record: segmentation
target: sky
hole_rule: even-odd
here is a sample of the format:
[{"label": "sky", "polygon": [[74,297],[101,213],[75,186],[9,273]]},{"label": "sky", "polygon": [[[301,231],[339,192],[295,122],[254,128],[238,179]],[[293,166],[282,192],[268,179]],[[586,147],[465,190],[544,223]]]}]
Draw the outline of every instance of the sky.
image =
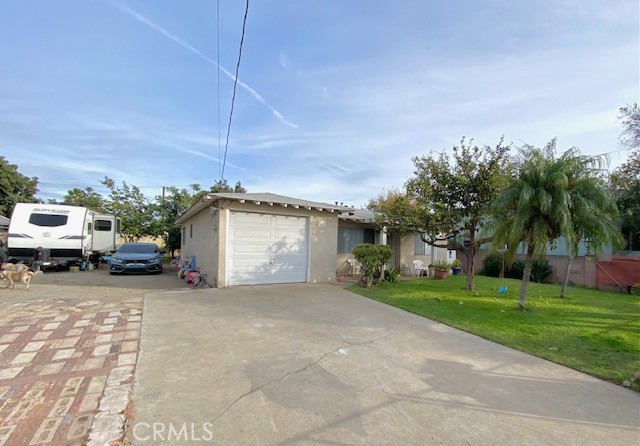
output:
[{"label": "sky", "polygon": [[[560,150],[576,146],[585,154],[611,153],[612,168],[624,161],[627,153],[620,150],[618,108],[639,100],[640,67],[639,2],[635,0],[542,0],[531,2],[504,0],[439,0],[368,1],[251,0],[249,9],[224,175],[232,184],[239,180],[251,192],[269,192],[312,200],[361,206],[388,188],[401,187],[413,173],[412,157],[450,149],[465,135],[481,145],[495,145],[501,136],[516,146],[527,144],[541,146],[556,136]],[[163,186],[187,187],[196,182],[207,188],[220,178],[245,2],[220,0],[219,28],[215,0],[3,0],[0,7],[0,153],[26,175],[39,177],[39,198],[60,200],[69,188],[90,186],[103,193],[100,182],[105,176],[139,186],[149,198],[160,194]]]}]

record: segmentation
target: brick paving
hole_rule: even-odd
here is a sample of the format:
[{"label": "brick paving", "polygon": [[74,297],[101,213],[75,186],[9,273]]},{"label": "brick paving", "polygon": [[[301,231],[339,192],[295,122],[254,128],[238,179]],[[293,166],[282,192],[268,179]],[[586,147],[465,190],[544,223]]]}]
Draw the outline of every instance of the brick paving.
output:
[{"label": "brick paving", "polygon": [[142,296],[125,297],[116,301],[83,299],[50,301],[28,299],[0,306],[0,445],[101,445],[122,437],[125,420],[124,412],[128,405],[138,351],[142,313]]}]

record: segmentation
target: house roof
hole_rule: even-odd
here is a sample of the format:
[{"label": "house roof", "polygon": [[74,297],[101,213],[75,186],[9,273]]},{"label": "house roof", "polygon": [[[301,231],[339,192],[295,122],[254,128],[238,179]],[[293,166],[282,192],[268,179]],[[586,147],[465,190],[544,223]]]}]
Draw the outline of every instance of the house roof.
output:
[{"label": "house roof", "polygon": [[350,213],[344,215],[340,215],[340,219],[347,221],[351,221],[363,223],[375,223],[375,213],[369,210],[365,209],[352,209]]},{"label": "house roof", "polygon": [[2,216],[0,216],[0,226],[4,227],[8,227],[10,222],[10,219],[6,217]]},{"label": "house roof", "polygon": [[268,205],[272,206],[276,205],[286,207],[303,208],[309,210],[336,212],[340,214],[346,214],[355,213],[356,210],[347,206],[335,205],[290,197],[269,193],[211,193],[204,196],[197,202],[188,209],[176,220],[176,224],[181,224],[207,207],[220,200],[230,200],[234,201]]}]

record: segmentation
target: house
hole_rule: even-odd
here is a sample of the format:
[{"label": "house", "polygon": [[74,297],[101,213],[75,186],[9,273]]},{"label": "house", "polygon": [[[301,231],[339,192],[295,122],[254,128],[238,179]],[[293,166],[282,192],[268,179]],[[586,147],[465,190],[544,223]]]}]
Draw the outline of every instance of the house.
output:
[{"label": "house", "polygon": [[377,228],[371,212],[336,204],[332,205],[268,193],[212,193],[204,196],[178,218],[177,224],[181,226],[181,255],[195,256],[197,265],[217,287],[281,283],[313,283],[331,281],[350,272],[348,259],[353,258],[352,248],[359,243],[390,243],[395,253],[391,263],[399,269],[406,265],[405,274],[413,271],[411,261],[418,257],[428,264],[434,258],[446,258],[446,249],[433,253],[413,236],[388,236]]},{"label": "house", "polygon": [[455,251],[434,247],[424,242],[419,234],[385,234],[377,231],[375,221],[375,214],[371,211],[363,209],[355,209],[350,213],[340,215],[338,229],[337,258],[337,272],[339,276],[348,274],[350,266],[348,260],[354,258],[352,251],[354,246],[361,243],[388,244],[392,250],[392,257],[388,265],[406,275],[415,274],[414,261],[419,260],[426,266],[437,260],[444,260],[451,261],[455,259]]}]

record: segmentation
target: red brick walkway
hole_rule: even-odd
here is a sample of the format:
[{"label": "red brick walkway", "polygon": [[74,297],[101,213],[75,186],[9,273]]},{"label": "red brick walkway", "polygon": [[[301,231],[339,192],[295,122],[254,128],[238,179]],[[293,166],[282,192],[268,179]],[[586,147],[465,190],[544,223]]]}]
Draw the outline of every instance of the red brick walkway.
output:
[{"label": "red brick walkway", "polygon": [[124,423],[123,412],[128,403],[137,355],[140,334],[142,298],[134,297],[116,304],[87,301],[61,308],[36,302],[12,305],[7,312],[1,309],[0,336],[0,445],[73,445],[98,444],[120,434]]}]

